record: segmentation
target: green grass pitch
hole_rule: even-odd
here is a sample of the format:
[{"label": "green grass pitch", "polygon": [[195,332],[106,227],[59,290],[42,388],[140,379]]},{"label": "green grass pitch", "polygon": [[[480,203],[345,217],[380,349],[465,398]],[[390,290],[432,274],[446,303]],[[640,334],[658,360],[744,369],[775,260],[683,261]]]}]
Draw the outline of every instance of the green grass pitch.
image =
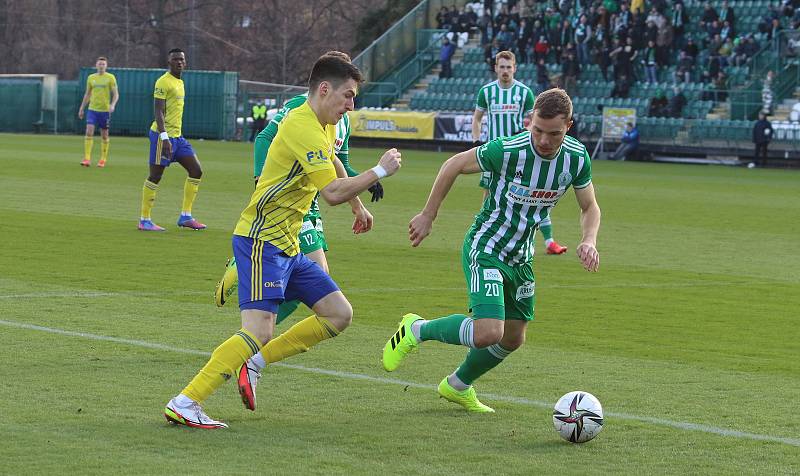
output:
[{"label": "green grass pitch", "polygon": [[[384,181],[386,199],[368,206],[376,218],[373,232],[353,237],[349,207],[323,208],[332,274],[354,306],[354,324],[342,335],[267,371],[259,386],[257,413],[245,411],[231,382],[206,403],[208,413],[231,424],[230,430],[205,432],[167,425],[161,410],[205,362],[207,353],[240,327],[236,307],[214,308],[211,294],[230,250],[231,231],[252,190],[250,144],[192,140],[205,171],[194,212],[209,228],[201,233],[176,229],[185,172],[177,165],[165,171],[152,218],[169,231],[150,235],[136,230],[148,150],[146,138],[112,138],[108,167],[81,168],[82,137],[0,135],[0,422],[0,473],[275,474],[797,474],[800,470],[800,330],[800,176],[797,171],[607,162],[594,163],[594,182],[603,217],[599,239],[600,273],[585,273],[573,251],[579,238],[578,207],[570,191],[553,214],[555,237],[570,248],[566,256],[537,256],[537,319],[529,328],[527,344],[477,383],[478,394],[498,411],[493,415],[472,416],[436,397],[435,384],[461,362],[465,349],[428,342],[393,375],[380,366],[381,349],[405,311],[432,317],[465,311],[465,288],[459,258],[462,238],[481,200],[476,177],[463,177],[452,190],[428,240],[417,250],[407,244],[407,221],[422,207],[444,154],[405,151],[401,173]],[[551,426],[552,405],[562,394],[579,388],[598,396],[606,413],[606,427],[595,440],[580,446],[561,441]],[[358,170],[372,166],[381,151],[356,148],[352,160]],[[308,315],[302,307],[288,323]]]}]

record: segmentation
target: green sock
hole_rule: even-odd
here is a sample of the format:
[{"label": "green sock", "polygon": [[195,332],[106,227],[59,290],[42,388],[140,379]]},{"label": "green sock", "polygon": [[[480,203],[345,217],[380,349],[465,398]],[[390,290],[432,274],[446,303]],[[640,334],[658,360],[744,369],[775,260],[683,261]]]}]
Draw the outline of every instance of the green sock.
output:
[{"label": "green sock", "polygon": [[505,349],[498,344],[496,344],[485,348],[477,349],[470,349],[465,360],[455,372],[457,377],[465,384],[470,385],[481,376],[501,363],[511,352]]},{"label": "green sock", "polygon": [[454,314],[449,316],[436,319],[425,322],[420,329],[420,336],[422,341],[433,340],[450,344],[459,344],[474,347],[473,319],[463,314]]},{"label": "green sock", "polygon": [[300,304],[300,300],[293,300],[291,301],[285,301],[279,305],[278,310],[276,321],[276,325],[279,324],[294,312],[298,308]]},{"label": "green sock", "polygon": [[549,218],[546,218],[543,222],[539,224],[539,228],[545,241],[553,240],[552,224]]}]

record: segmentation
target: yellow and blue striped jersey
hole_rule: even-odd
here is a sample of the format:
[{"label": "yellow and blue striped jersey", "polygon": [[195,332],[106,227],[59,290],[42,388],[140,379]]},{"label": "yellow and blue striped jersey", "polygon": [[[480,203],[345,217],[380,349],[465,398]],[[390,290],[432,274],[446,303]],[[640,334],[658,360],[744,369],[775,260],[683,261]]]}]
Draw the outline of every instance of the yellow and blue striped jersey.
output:
[{"label": "yellow and blue striped jersey", "polygon": [[[182,118],[184,107],[185,90],[183,80],[178,78],[167,72],[156,81],[154,91],[153,97],[157,99],[164,99],[166,102],[165,106],[164,123],[166,131],[171,138],[182,136]],[[155,120],[150,127],[152,131],[159,132]]]},{"label": "yellow and blue striped jersey", "polygon": [[103,74],[96,73],[90,74],[87,78],[86,87],[90,92],[90,101],[87,109],[100,112],[109,112],[110,106],[111,90],[117,88],[116,77],[112,74],[107,72]]},{"label": "yellow and blue striped jersey", "polygon": [[247,207],[243,211],[233,234],[269,242],[292,257],[300,252],[298,238],[304,215],[309,211],[314,196],[337,177],[333,163],[336,125],[322,126],[307,101],[304,105],[290,111],[279,125],[278,132],[270,147],[260,179]]}]

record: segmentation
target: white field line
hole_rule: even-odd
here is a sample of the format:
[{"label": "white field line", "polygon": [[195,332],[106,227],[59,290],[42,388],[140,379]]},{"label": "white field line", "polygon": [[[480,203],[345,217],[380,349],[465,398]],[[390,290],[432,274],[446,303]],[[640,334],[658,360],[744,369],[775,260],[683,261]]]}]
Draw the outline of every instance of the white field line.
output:
[{"label": "white field line", "polygon": [[[30,293],[0,294],[0,300],[19,299],[72,298],[92,298],[115,297],[152,297],[186,295],[208,295],[210,300],[213,295],[213,290],[207,292],[201,291],[167,292],[145,292],[129,291],[113,292],[91,291],[70,291]],[[594,289],[633,288],[648,289],[710,287],[723,286],[751,285],[753,283],[743,282],[724,282],[703,281],[699,282],[663,283],[631,283],[609,284],[560,284],[536,286],[540,289]],[[353,293],[383,293],[392,292],[396,293],[434,291],[463,291],[465,287],[459,286],[457,287],[409,287],[405,288],[393,287],[384,287],[364,288],[356,287],[343,289],[344,294]]]},{"label": "white field line", "polygon": [[12,294],[0,294],[0,300],[19,299],[35,299],[58,298],[92,298],[115,297],[121,297],[125,296],[132,297],[152,297],[167,296],[190,295],[204,295],[213,296],[213,292],[186,291],[184,292],[138,292],[134,291],[118,292],[86,291],[60,291],[58,292],[24,293]]},{"label": "white field line", "polygon": [[[684,430],[702,432],[726,437],[773,442],[800,447],[800,438],[791,438],[747,432],[712,426],[616,412],[605,412],[605,416],[618,419],[635,421]],[[210,356],[210,352],[182,348],[139,340],[114,337],[60,329],[10,321],[0,320],[0,325],[14,328],[37,331],[73,337],[117,343],[126,345],[206,357]],[[431,390],[437,389],[433,385],[347,372],[283,363],[272,364],[290,369],[341,378]],[[496,400],[521,405],[533,406],[548,409],[552,408],[552,403],[512,396],[485,393],[481,395],[487,400]]]}]

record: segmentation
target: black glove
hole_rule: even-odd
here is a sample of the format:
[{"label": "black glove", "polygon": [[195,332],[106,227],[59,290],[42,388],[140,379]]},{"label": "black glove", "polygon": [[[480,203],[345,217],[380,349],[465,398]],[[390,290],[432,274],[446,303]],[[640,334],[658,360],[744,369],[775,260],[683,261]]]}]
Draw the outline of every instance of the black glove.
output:
[{"label": "black glove", "polygon": [[476,147],[480,147],[483,143],[479,140],[475,140],[474,142],[473,140],[472,147],[474,148]]},{"label": "black glove", "polygon": [[371,202],[376,202],[383,198],[384,194],[384,190],[382,185],[380,182],[376,182],[373,186],[369,187],[368,190],[372,195]]}]

